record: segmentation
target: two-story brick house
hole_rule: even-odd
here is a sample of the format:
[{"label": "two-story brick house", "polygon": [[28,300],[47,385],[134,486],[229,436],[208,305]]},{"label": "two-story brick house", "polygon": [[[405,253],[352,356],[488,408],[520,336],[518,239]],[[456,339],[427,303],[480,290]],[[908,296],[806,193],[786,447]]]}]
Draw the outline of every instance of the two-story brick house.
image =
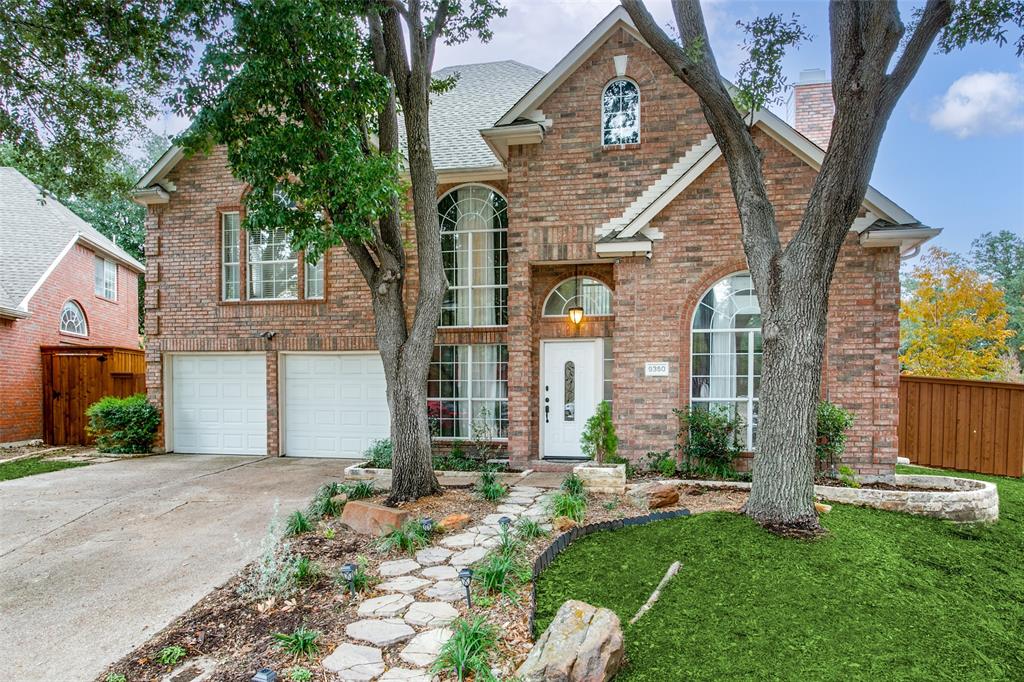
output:
[{"label": "two-story brick house", "polygon": [[[623,454],[634,458],[674,446],[678,424],[672,409],[692,404],[730,406],[746,419],[748,448],[755,444],[760,350],[759,309],[742,254],[738,217],[724,161],[703,118],[697,98],[640,38],[623,9],[616,9],[547,74],[512,61],[451,67],[438,75],[460,74],[457,86],[432,104],[431,137],[439,181],[439,210],[449,290],[430,373],[430,406],[441,440],[469,437],[477,428],[505,441],[513,467],[538,466],[578,455],[582,426],[603,398],[612,402]],[[140,182],[136,198],[149,207],[147,297],[149,397],[165,411],[165,448],[172,451],[351,457],[388,432],[384,382],[365,283],[343,249],[334,249],[316,266],[291,251],[283,234],[246,234],[243,227],[245,186],[231,176],[223,150],[189,158],[173,148]],[[899,257],[936,233],[872,188],[841,255],[832,289],[823,395],[856,413],[846,460],[867,478],[891,474],[896,455]],[[824,151],[777,117],[764,111],[755,116],[755,138],[765,153],[766,179],[785,239],[797,226]]]}]

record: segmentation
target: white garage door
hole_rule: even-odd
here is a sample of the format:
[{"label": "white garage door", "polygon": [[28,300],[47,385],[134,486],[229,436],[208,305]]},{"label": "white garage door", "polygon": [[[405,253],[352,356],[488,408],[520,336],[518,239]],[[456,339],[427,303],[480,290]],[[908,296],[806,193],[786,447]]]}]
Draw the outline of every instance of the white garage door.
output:
[{"label": "white garage door", "polygon": [[266,378],[266,360],[263,354],[250,353],[230,355],[208,354],[172,355],[172,449],[180,453],[265,455],[267,439]]},{"label": "white garage door", "polygon": [[312,354],[287,354],[283,356],[285,455],[301,457],[333,457],[358,458],[372,442],[389,436],[389,413],[386,397],[386,384],[380,355],[373,353]]}]

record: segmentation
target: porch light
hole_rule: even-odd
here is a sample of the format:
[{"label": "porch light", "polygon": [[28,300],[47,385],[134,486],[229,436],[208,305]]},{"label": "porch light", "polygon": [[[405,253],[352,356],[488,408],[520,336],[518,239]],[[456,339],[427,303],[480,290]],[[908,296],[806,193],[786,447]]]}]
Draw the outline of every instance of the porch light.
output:
[{"label": "porch light", "polygon": [[251,682],[276,682],[277,678],[276,673],[270,668],[260,668],[251,679]]},{"label": "porch light", "polygon": [[502,516],[498,522],[502,530],[503,531],[507,531],[510,524],[511,524],[512,520],[509,516]]},{"label": "porch light", "polygon": [[428,517],[423,517],[420,522],[423,531],[428,534],[432,532],[434,525],[434,523],[432,519]]},{"label": "porch light", "polygon": [[340,570],[342,578],[347,582],[349,586],[350,594],[354,596],[355,592],[354,582],[354,578],[357,571],[357,566],[352,563],[347,563],[342,565]]},{"label": "porch light", "polygon": [[470,586],[474,572],[468,567],[460,570],[458,574],[459,579],[466,591],[467,608],[472,608]]},{"label": "porch light", "polygon": [[577,305],[569,308],[568,312],[568,316],[570,320],[574,325],[578,325],[582,322],[584,315],[584,309]]}]

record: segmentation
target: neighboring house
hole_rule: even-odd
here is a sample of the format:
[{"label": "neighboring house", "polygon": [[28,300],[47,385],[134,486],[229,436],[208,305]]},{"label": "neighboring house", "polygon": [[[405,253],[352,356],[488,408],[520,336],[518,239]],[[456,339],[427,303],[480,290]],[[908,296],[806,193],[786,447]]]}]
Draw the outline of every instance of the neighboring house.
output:
[{"label": "neighboring house", "polygon": [[43,395],[40,347],[71,345],[99,345],[138,348],[138,277],[145,267],[14,168],[0,166],[0,443],[43,438]]},{"label": "neighboring house", "polygon": [[[693,404],[730,406],[747,418],[746,446],[755,445],[761,344],[758,305],[746,268],[726,166],[702,115],[698,99],[639,37],[623,9],[616,9],[547,74],[512,61],[444,68],[438,75],[460,74],[455,89],[434,99],[431,122],[444,257],[450,284],[427,388],[439,440],[469,438],[476,429],[505,440],[513,466],[550,467],[551,461],[580,456],[579,435],[599,400],[611,400],[623,455],[633,458],[674,447],[678,425],[673,409]],[[139,183],[136,200],[148,205],[147,366],[150,399],[164,410],[165,446],[169,451],[341,457],[357,457],[372,440],[389,435],[385,388],[367,287],[342,247],[315,266],[289,249],[284,234],[246,234],[241,225],[246,187],[231,176],[223,149],[189,158],[172,148]],[[840,256],[832,289],[823,395],[855,412],[846,461],[867,477],[891,476],[896,457],[899,257],[936,233],[872,188]],[[768,111],[755,116],[755,138],[765,152],[766,180],[785,239],[798,224],[823,151]],[[801,94],[796,100],[831,108],[830,99]],[[578,326],[567,318],[580,306],[584,317]],[[415,298],[415,281],[407,290],[410,306]]]}]

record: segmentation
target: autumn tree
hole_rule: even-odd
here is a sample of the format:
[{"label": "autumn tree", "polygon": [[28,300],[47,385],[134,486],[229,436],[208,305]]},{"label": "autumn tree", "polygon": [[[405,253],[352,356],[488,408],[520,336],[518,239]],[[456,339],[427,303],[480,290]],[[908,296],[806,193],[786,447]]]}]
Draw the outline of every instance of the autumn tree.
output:
[{"label": "autumn tree", "polygon": [[[430,145],[429,112],[431,92],[451,84],[433,82],[431,71],[437,42],[459,43],[475,35],[488,40],[490,19],[505,10],[490,0],[254,0],[238,7],[230,27],[209,44],[199,70],[178,96],[178,109],[196,119],[180,142],[192,153],[214,144],[226,144],[229,163],[235,176],[248,184],[246,229],[282,227],[290,232],[294,249],[304,249],[314,263],[331,247],[342,244],[366,281],[375,317],[377,347],[384,363],[394,456],[390,504],[413,499],[440,490],[431,463],[431,440],[427,410],[427,376],[447,283],[442,264],[436,180]],[[413,247],[418,271],[415,308],[409,320],[404,303]],[[411,192],[414,247],[407,243],[402,221],[407,190],[401,171],[407,172]],[[406,144],[400,148],[399,105]]]},{"label": "autumn tree", "polygon": [[1005,230],[994,233],[987,231],[972,241],[970,256],[975,269],[1002,290],[1005,296],[1008,319],[1007,327],[1014,333],[1009,342],[1010,352],[1015,356],[1018,368],[1024,368],[1024,236]]},{"label": "autumn tree", "polygon": [[1007,329],[1008,316],[1003,292],[994,284],[947,251],[933,246],[912,271],[915,286],[912,293],[902,303],[900,312],[901,364],[905,373],[929,376],[974,379],[1003,379],[1004,358],[1012,332]]},{"label": "autumn tree", "polygon": [[[742,243],[761,306],[764,348],[757,447],[754,456],[752,489],[744,511],[762,525],[781,530],[816,532],[820,525],[813,504],[814,447],[829,291],[839,251],[861,206],[886,125],[895,107],[937,39],[942,50],[955,49],[973,41],[1006,41],[1005,22],[1024,23],[1024,4],[1018,0],[928,0],[907,30],[895,0],[832,0],[829,9],[832,85],[835,108],[829,145],[796,233],[784,243],[780,236],[775,211],[765,183],[761,153],[750,130],[750,112],[764,106],[781,84],[779,62],[786,48],[806,37],[803,29],[773,14],[749,25],[749,56],[736,91],[724,81],[711,45],[699,0],[672,0],[676,34],[672,36],[651,16],[643,0],[621,0],[642,35],[682,82],[697,94],[706,120],[727,163],[742,230]],[[1024,38],[1016,44],[1019,55],[1024,49]]]}]

